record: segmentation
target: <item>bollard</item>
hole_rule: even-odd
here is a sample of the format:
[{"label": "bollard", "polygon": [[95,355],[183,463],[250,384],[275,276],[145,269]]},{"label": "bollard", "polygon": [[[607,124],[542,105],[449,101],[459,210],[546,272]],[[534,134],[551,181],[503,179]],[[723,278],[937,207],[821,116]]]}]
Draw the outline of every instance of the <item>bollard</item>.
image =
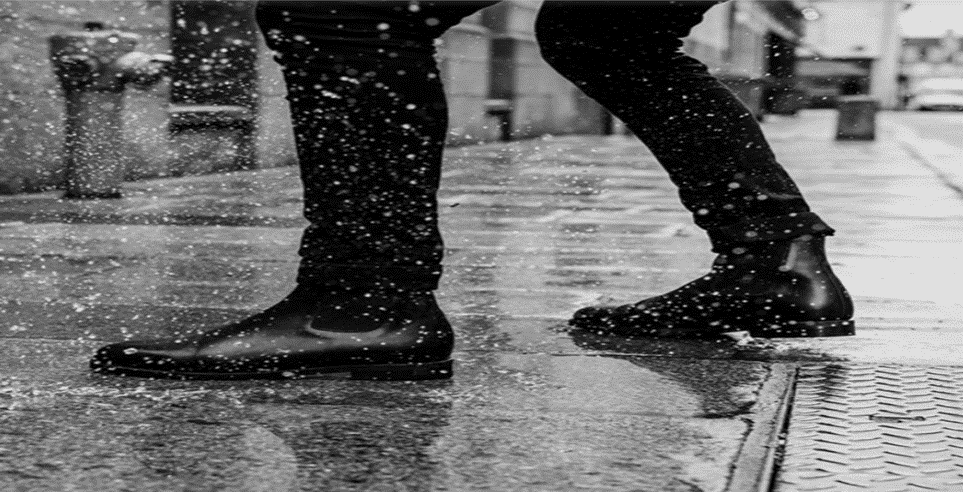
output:
[{"label": "bollard", "polygon": [[508,99],[490,99],[485,102],[485,111],[486,115],[494,116],[498,120],[499,134],[499,140],[503,142],[507,142],[512,140],[512,116],[513,108],[512,101]]},{"label": "bollard", "polygon": [[837,99],[838,119],[837,125],[836,140],[850,140],[871,141],[875,139],[876,123],[876,114],[878,110],[878,102],[875,98],[868,96],[844,96]]},{"label": "bollard", "polygon": [[51,63],[65,95],[65,143],[66,191],[63,198],[120,198],[124,170],[122,127],[123,91],[127,82],[145,88],[158,82],[172,59],[166,55],[151,55],[134,51],[139,38],[136,34],[113,31],[104,31],[99,23],[88,23],[85,31],[51,36],[49,40]]}]

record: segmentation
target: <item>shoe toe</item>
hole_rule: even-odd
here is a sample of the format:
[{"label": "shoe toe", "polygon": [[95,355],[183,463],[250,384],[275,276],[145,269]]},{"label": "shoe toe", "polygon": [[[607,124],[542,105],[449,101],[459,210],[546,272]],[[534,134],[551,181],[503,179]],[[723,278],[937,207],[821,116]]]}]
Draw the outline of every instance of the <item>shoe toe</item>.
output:
[{"label": "shoe toe", "polygon": [[583,308],[577,311],[569,322],[572,326],[582,329],[600,332],[630,336],[643,336],[655,328],[671,328],[673,320],[661,318],[662,314],[661,310],[644,301],[639,303],[614,306],[595,306]]},{"label": "shoe toe", "polygon": [[139,369],[143,368],[162,369],[171,367],[175,361],[174,353],[179,347],[173,347],[168,344],[145,342],[120,342],[101,347],[90,360],[90,368],[96,372],[112,372],[122,369]]},{"label": "shoe toe", "polygon": [[140,350],[137,344],[127,343],[116,343],[99,348],[90,361],[90,368],[96,372],[108,372],[118,367],[136,367],[139,363],[143,363],[144,356],[140,354]]},{"label": "shoe toe", "polygon": [[617,308],[610,306],[592,306],[580,309],[574,313],[572,317],[569,321],[569,325],[583,329],[598,329],[602,330],[611,329],[612,325],[612,315]]}]

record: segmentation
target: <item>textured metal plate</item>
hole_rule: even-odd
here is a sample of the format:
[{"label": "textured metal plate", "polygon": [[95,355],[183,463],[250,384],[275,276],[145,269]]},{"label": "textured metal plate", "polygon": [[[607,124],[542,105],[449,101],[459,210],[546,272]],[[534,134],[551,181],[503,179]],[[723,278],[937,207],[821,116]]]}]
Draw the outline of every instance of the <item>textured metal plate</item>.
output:
[{"label": "textured metal plate", "polygon": [[785,452],[775,486],[776,492],[815,491],[868,491],[879,492],[902,491],[963,491],[963,367],[922,367],[887,365],[830,365],[800,368],[789,424]]}]

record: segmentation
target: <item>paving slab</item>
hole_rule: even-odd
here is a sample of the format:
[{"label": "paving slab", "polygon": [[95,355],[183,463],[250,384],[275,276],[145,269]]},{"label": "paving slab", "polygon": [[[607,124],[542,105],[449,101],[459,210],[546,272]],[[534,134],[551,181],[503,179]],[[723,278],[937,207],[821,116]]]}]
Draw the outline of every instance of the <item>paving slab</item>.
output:
[{"label": "paving slab", "polygon": [[280,490],[619,490],[662,491],[721,490],[728,478],[730,466],[753,419],[772,418],[751,411],[768,371],[764,364],[749,362],[701,362],[613,357],[531,355],[494,352],[456,353],[459,378],[449,382],[413,383],[380,383],[328,380],[273,382],[184,382],[93,376],[84,371],[85,359],[96,344],[87,341],[7,340],[0,348],[0,486],[5,490]]}]

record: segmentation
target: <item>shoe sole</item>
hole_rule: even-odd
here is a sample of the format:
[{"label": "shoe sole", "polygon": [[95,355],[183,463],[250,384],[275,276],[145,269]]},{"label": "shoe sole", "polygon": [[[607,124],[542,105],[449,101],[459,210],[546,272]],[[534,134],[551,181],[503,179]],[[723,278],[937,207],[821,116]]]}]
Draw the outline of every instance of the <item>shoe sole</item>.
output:
[{"label": "shoe sole", "polygon": [[831,320],[827,321],[820,321],[788,322],[782,325],[775,325],[765,328],[748,330],[752,336],[763,338],[805,338],[851,336],[855,335],[855,323],[851,320]]},{"label": "shoe sole", "polygon": [[571,319],[568,324],[583,330],[598,330],[602,335],[607,333],[636,338],[697,339],[716,339],[725,337],[727,333],[743,333],[748,332],[751,336],[761,338],[807,338],[849,336],[855,335],[855,323],[851,320],[804,321],[791,321],[781,325],[773,325],[763,328],[751,328],[744,330],[734,330],[730,332],[723,332],[690,327],[674,328],[657,328],[653,329],[631,328],[618,329],[610,326],[594,324],[586,320]]},{"label": "shoe sole", "polygon": [[203,372],[169,371],[118,366],[100,366],[91,368],[96,373],[112,375],[185,380],[241,380],[264,379],[340,379],[382,381],[409,381],[450,379],[453,375],[453,360],[446,361],[410,364],[395,364],[336,366],[279,371],[207,373]]}]

